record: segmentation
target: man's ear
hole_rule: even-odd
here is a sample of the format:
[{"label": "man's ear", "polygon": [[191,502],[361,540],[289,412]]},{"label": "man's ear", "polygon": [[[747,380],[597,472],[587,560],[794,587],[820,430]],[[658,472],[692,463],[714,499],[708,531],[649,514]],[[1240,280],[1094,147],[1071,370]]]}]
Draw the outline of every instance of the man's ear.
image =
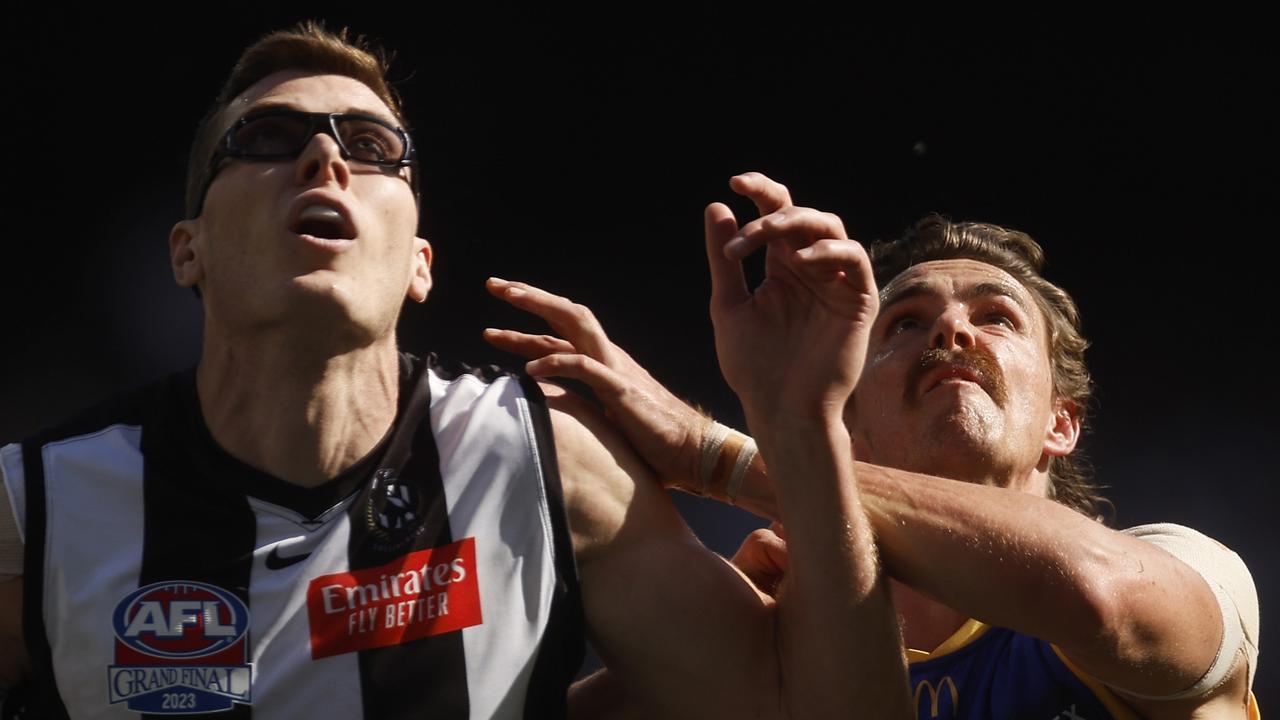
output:
[{"label": "man's ear", "polygon": [[426,299],[432,286],[431,266],[433,258],[432,246],[425,238],[414,237],[414,255],[412,273],[407,293],[407,297],[417,303],[423,303]]},{"label": "man's ear", "polygon": [[198,225],[197,220],[183,220],[174,225],[169,236],[169,246],[171,265],[177,285],[184,287],[195,287],[203,278],[203,268],[201,262],[201,254],[197,249]]},{"label": "man's ear", "polygon": [[1054,410],[1046,432],[1044,447],[1044,454],[1051,457],[1059,457],[1068,455],[1075,449],[1080,437],[1081,428],[1079,408],[1073,401],[1060,398],[1054,401]]}]

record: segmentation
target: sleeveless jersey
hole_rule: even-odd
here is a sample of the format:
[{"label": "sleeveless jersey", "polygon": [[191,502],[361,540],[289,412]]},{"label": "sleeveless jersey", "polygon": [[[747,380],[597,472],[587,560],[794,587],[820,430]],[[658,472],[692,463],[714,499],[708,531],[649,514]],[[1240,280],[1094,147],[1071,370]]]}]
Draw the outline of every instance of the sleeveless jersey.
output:
[{"label": "sleeveless jersey", "polygon": [[566,689],[583,658],[581,608],[545,401],[533,381],[402,357],[400,405],[391,432],[367,458],[333,481],[309,490],[272,477],[233,458],[214,442],[203,422],[192,370],[1,452],[4,475],[25,542],[24,633],[33,664],[23,699],[31,716],[130,718],[176,714],[217,718],[500,718],[564,716]]},{"label": "sleeveless jersey", "polygon": [[909,675],[917,717],[923,720],[1136,720],[1137,716],[1104,687],[1085,675],[1076,673],[1052,645],[1005,628],[992,627],[971,620],[946,642],[932,653],[909,651]]}]

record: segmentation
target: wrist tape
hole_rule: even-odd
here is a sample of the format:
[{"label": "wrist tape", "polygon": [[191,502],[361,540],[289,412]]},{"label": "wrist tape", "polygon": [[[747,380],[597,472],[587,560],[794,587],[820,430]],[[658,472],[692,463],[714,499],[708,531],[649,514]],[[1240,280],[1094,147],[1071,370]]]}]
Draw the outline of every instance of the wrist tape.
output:
[{"label": "wrist tape", "polygon": [[701,444],[701,461],[699,469],[699,494],[735,502],[751,464],[758,451],[754,440],[719,423],[712,421],[704,431]]}]

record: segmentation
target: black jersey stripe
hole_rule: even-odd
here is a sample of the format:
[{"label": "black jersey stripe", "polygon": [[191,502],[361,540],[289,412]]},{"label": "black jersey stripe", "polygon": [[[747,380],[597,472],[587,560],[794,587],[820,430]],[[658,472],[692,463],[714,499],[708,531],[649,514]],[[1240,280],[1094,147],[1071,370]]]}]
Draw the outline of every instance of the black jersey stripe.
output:
[{"label": "black jersey stripe", "polygon": [[[501,565],[506,592],[485,598],[495,613],[467,631],[445,632],[396,646],[351,652],[342,661],[352,712],[369,718],[466,717],[484,707],[502,706],[534,718],[563,716],[565,686],[581,656],[580,604],[549,426],[539,393],[531,390],[524,417],[533,416],[535,428],[509,414],[518,395],[505,379],[492,395],[478,389],[469,374],[488,384],[497,381],[494,373],[451,366],[432,373],[430,363],[405,358],[397,421],[381,446],[350,472],[354,493],[331,526],[344,535],[315,569],[321,574],[374,569],[412,552],[448,545],[479,534],[489,538],[476,546],[489,549],[506,547],[503,533],[517,526],[523,534],[511,536],[516,558],[530,548],[546,549],[544,539],[550,534],[556,566],[535,555],[539,569],[520,575],[493,554],[475,561]],[[87,422],[65,425],[28,442],[23,460],[49,467],[24,467],[28,488],[46,482],[25,500],[44,507],[29,512],[28,532],[44,541],[44,553],[77,548],[47,534],[66,516],[58,457],[47,454],[49,442],[98,431],[110,424],[131,425],[130,443],[140,443],[140,456],[129,454],[129,474],[112,477],[137,491],[119,509],[128,514],[131,532],[125,545],[102,555],[127,573],[113,581],[118,588],[171,580],[205,582],[237,595],[243,601],[297,597],[287,586],[247,593],[247,586],[277,577],[253,561],[263,516],[255,517],[263,485],[217,446],[202,424],[193,373],[184,373]],[[254,705],[277,697],[271,712],[292,706],[288,692],[324,693],[332,669],[311,671],[308,659],[291,652],[271,655],[272,667],[256,667]],[[398,536],[371,529],[369,512],[386,488],[375,470],[387,470],[416,484],[421,532]],[[506,642],[501,616],[523,606],[524,596],[534,600],[545,625],[525,640]],[[45,660],[35,674],[51,680],[54,660],[64,672],[73,667],[78,682],[96,682],[75,657],[53,656],[42,625],[26,639]],[[537,438],[545,481],[541,488],[524,481],[534,474],[517,446],[507,444],[519,431]],[[70,617],[104,616],[117,599],[114,592],[81,602]],[[528,651],[523,669],[500,670],[467,653],[467,646],[496,660]],[[556,572],[549,606],[521,593]],[[306,648],[306,626],[289,620],[289,644],[272,643],[271,648]],[[457,469],[498,458],[505,464],[498,476],[474,475]],[[88,491],[74,507],[94,507],[92,475],[75,471],[76,488]],[[35,611],[56,599],[37,596],[44,579],[31,576],[28,603]],[[499,492],[516,492],[520,503],[493,506],[476,515],[477,503],[500,497]],[[282,496],[284,506],[300,511],[334,500]],[[431,393],[446,384],[436,403],[447,425],[432,426]],[[252,706],[236,706],[235,712],[208,713],[211,718],[249,717]],[[538,510],[539,516],[493,515],[497,508]],[[24,717],[66,717],[55,694],[49,694],[58,712],[42,712]],[[535,629],[512,617],[516,636]],[[491,495],[463,489],[476,488],[496,488]],[[112,661],[95,651],[92,663]],[[53,474],[58,484],[47,484],[42,473]],[[511,697],[517,688],[534,699]],[[77,448],[92,460],[94,448]]]},{"label": "black jersey stripe", "polygon": [[568,526],[549,412],[545,397],[536,382],[530,377],[521,375],[520,383],[528,402],[547,498],[547,508],[551,521],[558,580],[544,637],[548,639],[539,648],[526,697],[524,716],[530,719],[565,716],[567,712],[566,690],[573,680],[583,661],[585,653],[584,624],[580,589]]},{"label": "black jersey stripe", "polygon": [[[203,425],[193,369],[170,378],[170,390],[158,403],[143,425],[140,443],[143,454],[142,498],[143,502],[143,540],[138,587],[165,581],[192,581],[216,586],[237,596],[252,613],[249,590],[256,536],[255,514],[242,492],[219,481],[220,477],[210,466],[198,461],[208,454],[193,452],[203,438],[193,431]],[[181,716],[188,719],[247,720],[252,717],[251,705],[235,703],[230,710]],[[248,636],[245,662],[250,661],[253,638]],[[174,716],[142,713],[142,717],[157,720]]]},{"label": "black jersey stripe", "polygon": [[[412,388],[401,407],[396,434],[391,438],[383,461],[350,510],[351,530],[348,553],[351,570],[381,566],[411,552],[447,545],[454,540],[450,528],[439,455],[428,414],[431,402],[429,362],[422,362],[411,377],[402,377],[402,388]],[[369,720],[421,719],[425,707],[430,709],[431,718],[464,720],[470,717],[470,701],[466,682],[465,651],[460,630],[418,639],[404,644],[362,650],[358,653],[364,717]],[[413,492],[417,493],[421,518],[411,525],[390,531],[378,525],[377,513],[385,508],[387,488],[401,478],[414,478]]]},{"label": "black jersey stripe", "polygon": [[68,718],[68,713],[55,687],[51,652],[43,617],[44,562],[46,539],[46,494],[42,448],[48,438],[40,437],[23,444],[22,450],[26,500],[22,623],[25,643],[31,664],[23,683],[4,700],[5,717]]},{"label": "black jersey stripe", "polygon": [[61,424],[40,432],[22,443],[23,468],[26,500],[25,515],[23,593],[23,622],[24,642],[32,665],[20,686],[11,690],[5,699],[3,711],[6,717],[66,719],[68,712],[56,688],[52,663],[52,651],[48,641],[43,615],[47,516],[47,494],[43,450],[46,445],[93,432],[110,424],[141,425],[147,401],[160,393],[148,388],[136,400],[123,402],[112,400],[100,403]]},{"label": "black jersey stripe", "polygon": [[[256,523],[253,511],[243,495],[219,492],[193,493],[187,486],[193,479],[182,476],[179,468],[148,456],[144,458],[143,495],[143,548],[138,587],[161,581],[193,581],[217,586],[235,595],[248,607],[250,602],[249,589],[255,543]],[[188,719],[247,720],[252,717],[251,706],[235,703],[230,710],[181,716]],[[144,714],[144,718],[169,718],[173,715]],[[144,427],[143,434],[160,430]],[[254,639],[249,636],[248,649]]]}]

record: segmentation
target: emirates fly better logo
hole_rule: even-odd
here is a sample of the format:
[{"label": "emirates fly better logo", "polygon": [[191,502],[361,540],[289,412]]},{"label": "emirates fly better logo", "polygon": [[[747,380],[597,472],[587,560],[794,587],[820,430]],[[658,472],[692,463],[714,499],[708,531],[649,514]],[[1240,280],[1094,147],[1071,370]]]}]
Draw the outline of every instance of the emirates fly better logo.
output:
[{"label": "emirates fly better logo", "polygon": [[481,624],[482,620],[474,538],[466,538],[447,545],[409,553],[383,566],[321,576],[310,581],[307,597],[313,659],[372,648],[389,646]]},{"label": "emirates fly better logo", "polygon": [[110,703],[126,702],[131,711],[161,714],[183,714],[230,710],[233,702],[250,703],[251,665],[247,660],[248,609],[237,596],[217,586],[191,581],[164,581],[137,589],[118,603],[112,617],[115,636],[115,664],[107,668]]}]

